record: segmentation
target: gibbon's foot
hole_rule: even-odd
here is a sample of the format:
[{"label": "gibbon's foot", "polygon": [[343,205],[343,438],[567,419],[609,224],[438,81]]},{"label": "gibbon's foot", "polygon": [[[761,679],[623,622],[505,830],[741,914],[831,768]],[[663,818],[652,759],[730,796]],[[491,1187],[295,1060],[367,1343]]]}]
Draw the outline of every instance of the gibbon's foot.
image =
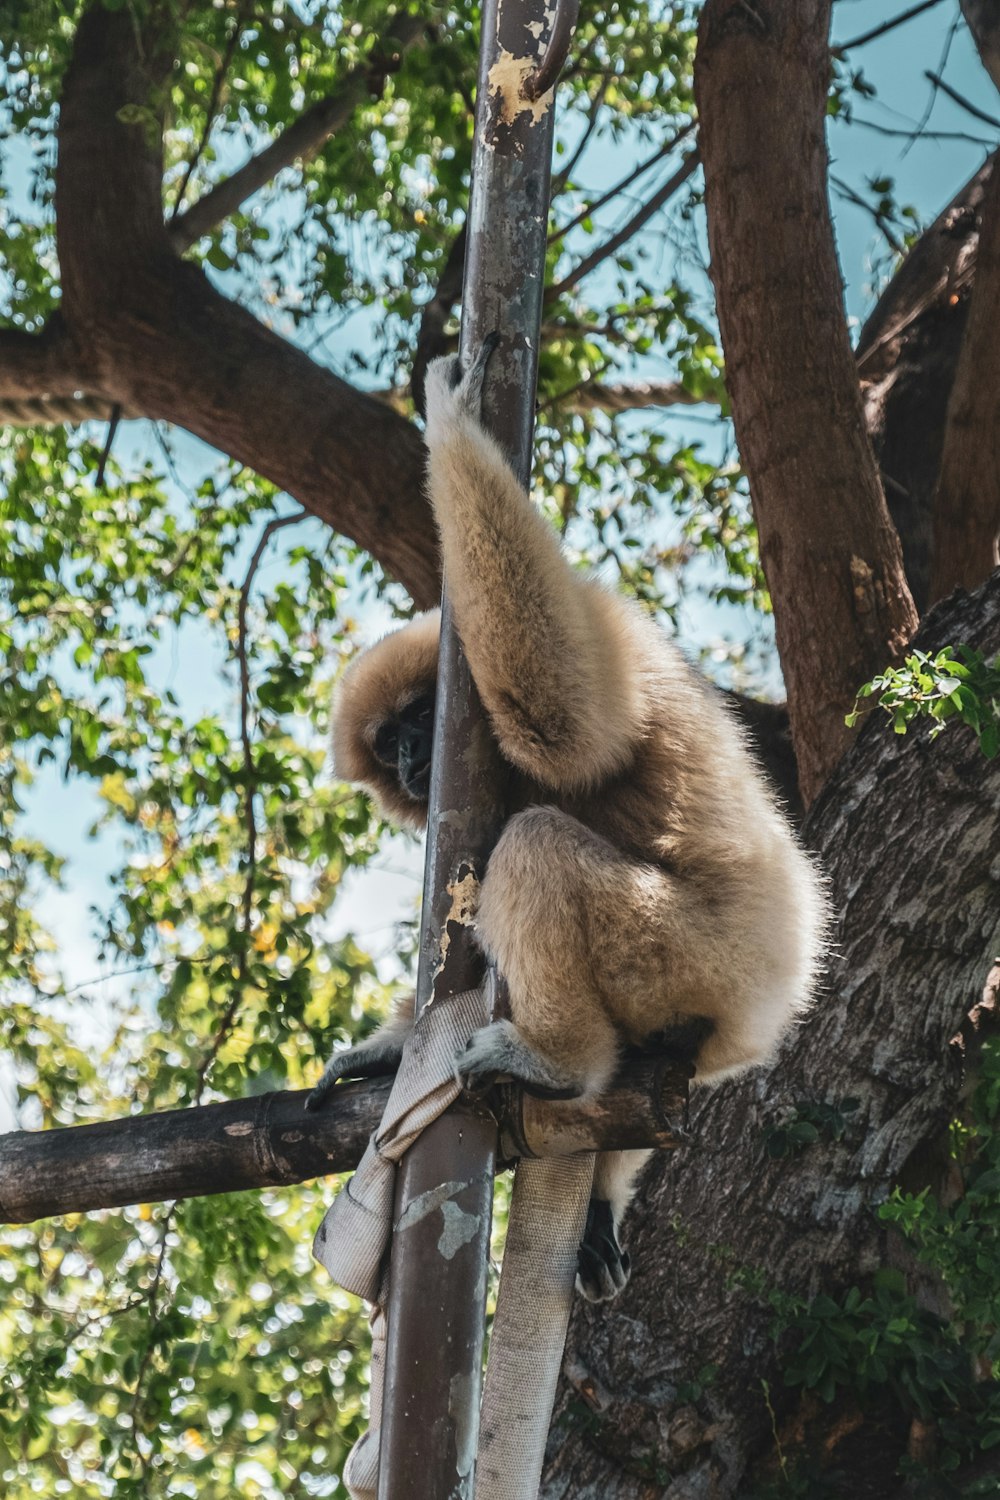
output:
[{"label": "gibbon's foot", "polygon": [[680,1062],[685,1062],[693,1067],[704,1044],[715,1033],[715,1022],[709,1018],[702,1016],[680,1017],[672,1024],[646,1036],[638,1050],[642,1054],[666,1055]]},{"label": "gibbon's foot", "polygon": [[426,378],[426,402],[429,420],[444,414],[444,408],[450,405],[472,418],[476,423],[480,421],[484,379],[491,355],[500,343],[500,334],[495,331],[486,336],[468,370],[464,372],[458,355],[445,356],[435,360],[429,365]]},{"label": "gibbon's foot", "polygon": [[339,1050],[330,1058],[319,1081],[306,1098],[305,1107],[306,1111],[315,1111],[322,1107],[338,1082],[343,1079],[356,1079],[394,1074],[401,1062],[403,1037],[391,1035],[376,1035],[357,1046]]},{"label": "gibbon's foot", "polygon": [[559,1073],[523,1040],[515,1025],[507,1020],[500,1020],[475,1032],[462,1053],[456,1058],[455,1075],[462,1088],[469,1093],[485,1092],[501,1079],[511,1078],[521,1083],[528,1093],[540,1098],[565,1099],[578,1097],[585,1091],[580,1083],[568,1075]]},{"label": "gibbon's foot", "polygon": [[590,1201],[586,1226],[578,1252],[576,1284],[578,1290],[589,1302],[598,1303],[610,1300],[617,1296],[628,1282],[630,1274],[630,1256],[618,1245],[610,1202],[594,1197]]}]

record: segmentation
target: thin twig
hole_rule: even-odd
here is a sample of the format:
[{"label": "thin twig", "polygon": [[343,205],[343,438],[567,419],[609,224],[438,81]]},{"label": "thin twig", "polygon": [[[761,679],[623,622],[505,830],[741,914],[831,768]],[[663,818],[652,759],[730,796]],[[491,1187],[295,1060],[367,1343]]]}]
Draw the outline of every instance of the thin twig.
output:
[{"label": "thin twig", "polygon": [[[921,135],[928,122],[933,110],[937,97],[937,87],[932,87],[930,97],[910,139],[901,152],[901,157],[905,157],[915,142]],[[948,30],[937,68],[937,73],[942,74],[947,63],[951,47],[958,28],[959,14],[957,10]]]},{"label": "thin twig", "polygon": [[650,199],[622,228],[577,265],[563,280],[547,289],[544,302],[550,303],[573,288],[587,275],[628,241],[668,200],[693,174],[700,162],[699,151],[695,148],[676,171]]},{"label": "thin twig", "polygon": [[202,132],[196,148],[187,165],[168,220],[169,225],[174,224],[180,214],[186,192],[194,172],[206,149],[214,124],[224,82],[242,31],[242,17],[238,12],[222,57],[216,70],[208,103]]},{"label": "thin twig", "polygon": [[109,460],[113,443],[122,415],[122,406],[116,402],[112,407],[106,438],[99,460],[95,478],[95,484],[96,488],[103,490],[105,486],[107,464]]},{"label": "thin twig", "polygon": [[[238,649],[241,681],[240,722],[245,784],[245,818],[247,833],[247,874],[244,886],[241,919],[241,941],[237,966],[237,979],[232,997],[197,1072],[192,1104],[197,1107],[201,1103],[209,1070],[230,1029],[242,999],[242,988],[245,981],[256,872],[256,822],[253,804],[254,794],[252,751],[249,728],[250,688],[247,649],[247,614],[250,591],[257,569],[271,539],[278,531],[303,519],[305,511],[272,518],[263,529],[241,587],[238,620]],[[169,1205],[162,1221],[159,1255],[147,1299],[149,1310],[149,1328],[145,1348],[139,1364],[131,1409],[133,1438],[137,1432],[145,1376],[153,1354],[159,1311],[159,1293],[165,1269],[167,1241],[177,1205],[176,1200]],[[135,1447],[144,1475],[149,1467],[137,1441]]]},{"label": "thin twig", "polygon": [[246,834],[247,871],[241,901],[241,940],[237,962],[237,973],[232,996],[224,1012],[208,1049],[197,1071],[193,1103],[200,1103],[208,1072],[228,1034],[241,1003],[246,974],[256,877],[256,853],[257,829],[254,805],[255,783],[250,726],[250,679],[247,646],[247,620],[250,591],[257,569],[272,538],[279,531],[304,519],[307,512],[299,511],[288,515],[273,517],[262,530],[241,587],[238,611],[238,637],[237,648],[240,676],[240,731],[244,776],[244,818]]},{"label": "thin twig", "polygon": [[628,187],[649,169],[671,153],[696,127],[696,122],[692,119],[671,140],[660,147],[637,166],[624,178],[608,190],[600,197],[585,207],[569,222],[551,233],[548,240],[549,245],[555,243]]},{"label": "thin twig", "polygon": [[403,13],[397,17],[367,59],[349,71],[332,92],[310,107],[267,146],[228,177],[219,182],[170,223],[169,230],[174,247],[182,252],[242,207],[243,203],[268,183],[280,170],[297,162],[312,159],[332,135],[348,121],[357,105],[381,79],[381,85],[397,66],[402,54],[424,34],[425,24],[420,18]]},{"label": "thin twig", "polygon": [[842,197],[850,201],[870,214],[895,253],[901,256],[906,255],[906,247],[896,236],[889,226],[889,222],[886,216],[854,189],[847,182],[831,173],[830,180]]},{"label": "thin twig", "polygon": [[130,1412],[134,1446],[144,1477],[148,1471],[148,1461],[138,1443],[138,1427],[143,1397],[143,1389],[146,1373],[152,1358],[159,1315],[159,1295],[165,1268],[168,1238],[177,1206],[177,1199],[169,1204],[160,1224],[160,1240],[158,1258],[149,1290],[144,1300],[149,1308],[147,1338],[137,1372]]},{"label": "thin twig", "polygon": [[[957,141],[991,149],[995,147],[995,140],[970,134],[962,131],[940,130],[924,130],[920,137],[925,141]],[[852,124],[892,138],[912,138],[913,133],[911,128],[904,129],[885,125],[856,114],[852,117]]]},{"label": "thin twig", "polygon": [[940,76],[929,70],[925,70],[924,76],[945,94],[973,117],[995,128],[1000,129],[1000,120],[975,105],[957,90],[950,85]]},{"label": "thin twig", "polygon": [[838,57],[850,49],[862,46],[888,33],[924,12],[939,4],[941,0],[919,0],[919,2],[900,14],[866,32],[835,46],[832,50]]},{"label": "thin twig", "polygon": [[586,149],[596,125],[610,81],[611,74],[607,74],[601,81],[597,91],[588,109],[587,122],[575,149],[566,164],[552,179],[550,195],[553,200],[562,192]]}]

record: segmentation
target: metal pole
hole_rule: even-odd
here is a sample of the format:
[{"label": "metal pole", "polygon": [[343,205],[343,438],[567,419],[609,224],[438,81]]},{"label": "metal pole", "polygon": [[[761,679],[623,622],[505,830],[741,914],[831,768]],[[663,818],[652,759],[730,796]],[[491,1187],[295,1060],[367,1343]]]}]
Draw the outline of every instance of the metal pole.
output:
[{"label": "metal pole", "polygon": [[[482,1108],[464,1103],[440,1118],[409,1151],[399,1172],[388,1318],[388,1339],[378,1500],[469,1500],[472,1494],[478,1427],[496,1124]],[[498,330],[503,339],[491,362],[484,401],[484,420],[504,446],[521,481],[529,481],[547,224],[553,124],[552,94],[532,103],[524,91],[544,51],[554,19],[544,0],[486,0],[483,10],[461,341],[466,361],[489,331]],[[440,1002],[481,982],[483,967],[471,928],[476,887],[503,821],[503,770],[444,600],[417,1003]]]}]

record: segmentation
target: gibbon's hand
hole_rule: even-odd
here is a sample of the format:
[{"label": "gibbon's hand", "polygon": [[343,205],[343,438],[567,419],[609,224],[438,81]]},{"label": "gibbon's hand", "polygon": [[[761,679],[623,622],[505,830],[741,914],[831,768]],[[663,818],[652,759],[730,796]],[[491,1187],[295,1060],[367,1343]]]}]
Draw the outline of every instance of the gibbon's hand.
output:
[{"label": "gibbon's hand", "polygon": [[433,444],[439,437],[443,428],[462,418],[470,419],[478,426],[480,422],[483,388],[490,357],[500,342],[500,333],[493,331],[485,337],[475,358],[465,373],[458,355],[441,357],[431,363],[426,374],[426,426],[428,443]]},{"label": "gibbon's hand", "polygon": [[337,1050],[329,1060],[320,1079],[305,1101],[305,1109],[310,1112],[320,1109],[340,1080],[358,1079],[395,1074],[400,1064],[405,1037],[398,1032],[378,1032],[365,1042],[353,1047]]}]

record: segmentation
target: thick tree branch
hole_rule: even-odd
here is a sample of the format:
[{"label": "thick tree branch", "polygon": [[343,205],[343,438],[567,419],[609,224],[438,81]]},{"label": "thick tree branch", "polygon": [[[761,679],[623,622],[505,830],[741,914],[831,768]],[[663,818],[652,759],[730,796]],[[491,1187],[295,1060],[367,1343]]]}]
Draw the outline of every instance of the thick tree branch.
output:
[{"label": "thick tree branch", "polygon": [[56,313],[44,330],[36,334],[12,327],[0,328],[0,420],[16,424],[40,421],[56,422],[71,419],[64,415],[38,416],[39,412],[71,412],[77,409],[82,391],[93,392],[96,380],[96,370],[71,336],[62,317]]},{"label": "thick tree branch", "polygon": [[171,54],[170,38],[145,37],[140,60],[130,12],[97,8],[83,16],[63,90],[57,175],[57,238],[63,277],[64,315],[77,343],[91,351],[97,386],[126,410],[176,423],[275,482],[312,512],[377,556],[423,606],[436,600],[438,589],[437,547],[421,488],[422,444],[416,429],[386,406],[355,390],[222,297],[197,268],[177,260],[161,218],[161,150],[142,125],[124,124],[119,113],[130,104],[148,110]]},{"label": "thick tree branch", "polygon": [[948,408],[939,482],[934,504],[931,598],[937,600],[957,586],[973,588],[984,580],[1000,560],[1000,341],[1000,171],[994,170],[985,189],[973,290]]},{"label": "thick tree branch", "polygon": [[753,0],[707,0],[700,27],[696,79],[712,267],[737,437],[748,476],[775,619],[803,794],[811,802],[849,742],[843,719],[860,685],[904,646],[917,624],[897,537],[890,520],[863,421],[855,365],[848,339],[826,190],[825,118],[830,0]]},{"label": "thick tree branch", "polygon": [[366,61],[350,71],[336,89],[310,107],[266,148],[172,219],[167,229],[173,249],[183,251],[241,208],[243,204],[285,168],[314,157],[335,132],[348,122],[357,105],[372,94],[382,92],[386,77],[398,68],[402,54],[423,35],[427,22],[405,12],[399,15]]},{"label": "thick tree branch", "polygon": [[994,0],[961,0],[961,8],[974,40],[982,62],[993,82],[1000,90],[1000,14]]},{"label": "thick tree branch", "polygon": [[596,410],[614,414],[630,410],[681,405],[697,405],[707,401],[712,402],[712,398],[693,394],[685,388],[681,382],[664,380],[609,383],[597,381],[584,382],[565,395],[553,397],[550,404],[565,412],[580,413]]},{"label": "thick tree branch", "polygon": [[[381,1116],[393,1081],[389,1078],[339,1085],[322,1111],[305,1112],[306,1092],[272,1093],[258,1097],[42,1132],[17,1132],[0,1137],[0,1223],[21,1223],[58,1214],[296,1183],[355,1168]],[[668,1150],[682,1143],[689,1068],[685,1062],[663,1056],[630,1061],[601,1100],[562,1102],[537,1100],[510,1084],[495,1091],[494,1104],[501,1131],[501,1155],[509,1162],[519,1155],[563,1155],[585,1150],[651,1147]]]},{"label": "thick tree branch", "polygon": [[857,354],[866,424],[878,459],[889,509],[900,536],[906,574],[917,609],[923,612],[930,601],[932,509],[941,461],[947,409],[963,339],[975,269],[982,198],[992,167],[992,157],[965,185],[916,243],[883,293],[861,332]]}]

